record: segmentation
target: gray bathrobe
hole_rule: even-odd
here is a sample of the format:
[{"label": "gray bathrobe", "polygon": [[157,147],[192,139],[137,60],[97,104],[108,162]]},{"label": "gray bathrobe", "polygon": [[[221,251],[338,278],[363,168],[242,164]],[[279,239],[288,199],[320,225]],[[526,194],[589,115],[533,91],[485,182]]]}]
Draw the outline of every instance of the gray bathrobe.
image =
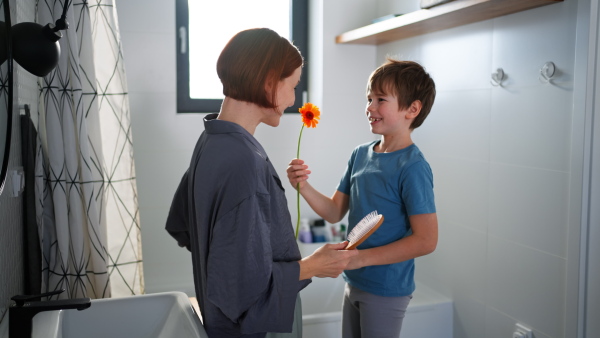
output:
[{"label": "gray bathrobe", "polygon": [[266,332],[291,332],[294,317],[294,310],[298,292],[309,284],[310,280],[299,281],[299,266],[298,261],[301,257],[294,235],[283,187],[279,178],[262,147],[253,136],[237,124],[216,119],[217,114],[211,114],[204,119],[205,129],[198,141],[189,167],[183,177],[175,195],[167,221],[166,229],[177,241],[180,246],[188,248],[192,253],[195,288],[204,325],[209,337],[264,337]]}]

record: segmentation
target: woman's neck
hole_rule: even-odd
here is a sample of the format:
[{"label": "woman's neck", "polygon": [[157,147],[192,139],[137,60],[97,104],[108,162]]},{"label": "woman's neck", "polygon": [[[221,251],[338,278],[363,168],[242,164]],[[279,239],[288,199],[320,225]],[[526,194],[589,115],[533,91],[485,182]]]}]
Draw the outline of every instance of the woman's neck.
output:
[{"label": "woman's neck", "polygon": [[217,119],[232,122],[238,124],[246,130],[252,135],[253,135],[260,121],[262,114],[262,109],[255,104],[226,97],[225,97],[223,101],[219,115]]}]

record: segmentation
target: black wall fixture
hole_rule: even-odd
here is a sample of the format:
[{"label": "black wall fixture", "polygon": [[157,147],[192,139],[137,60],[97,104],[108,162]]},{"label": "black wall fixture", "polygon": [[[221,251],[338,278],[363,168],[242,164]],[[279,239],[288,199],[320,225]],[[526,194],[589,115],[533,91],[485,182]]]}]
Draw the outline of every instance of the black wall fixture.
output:
[{"label": "black wall fixture", "polygon": [[55,24],[49,23],[44,26],[37,23],[29,22],[23,22],[16,24],[12,27],[12,51],[14,60],[26,70],[36,76],[43,77],[49,73],[57,66],[60,55],[60,46],[58,41],[62,36],[61,30],[68,29],[69,24],[66,20],[66,15],[69,7],[72,1],[65,0],[62,15]]}]

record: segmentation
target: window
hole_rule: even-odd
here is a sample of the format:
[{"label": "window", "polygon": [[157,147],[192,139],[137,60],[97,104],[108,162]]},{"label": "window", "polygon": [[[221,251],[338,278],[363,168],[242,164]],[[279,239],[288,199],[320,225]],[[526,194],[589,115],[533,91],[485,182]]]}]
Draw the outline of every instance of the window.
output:
[{"label": "window", "polygon": [[248,28],[261,27],[271,28],[294,43],[300,50],[305,60],[302,78],[296,89],[296,103],[285,112],[298,112],[298,109],[306,99],[308,67],[307,63],[308,29],[308,0],[221,0],[217,1],[197,0],[176,0],[177,50],[177,113],[195,113],[219,112],[222,101],[222,86],[216,72],[216,61],[224,46],[235,33]]}]

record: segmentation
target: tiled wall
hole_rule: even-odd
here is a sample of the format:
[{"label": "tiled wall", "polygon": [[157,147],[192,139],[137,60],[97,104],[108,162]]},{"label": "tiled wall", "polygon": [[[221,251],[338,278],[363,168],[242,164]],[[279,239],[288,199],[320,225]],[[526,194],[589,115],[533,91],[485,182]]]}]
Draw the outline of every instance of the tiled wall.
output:
[{"label": "tiled wall", "polygon": [[[533,328],[537,338],[564,337],[568,252],[569,213],[580,206],[571,204],[570,194],[582,187],[569,185],[573,174],[582,164],[572,162],[571,146],[575,128],[572,123],[574,115],[583,113],[573,110],[576,13],[577,2],[566,2],[392,43],[378,47],[378,59],[390,55],[419,61],[429,70],[437,84],[438,94],[431,114],[422,127],[414,132],[414,139],[433,166],[440,227],[439,247],[434,254],[417,260],[418,279],[441,291],[455,300],[455,337],[468,338],[483,337],[492,338],[510,337],[516,321]],[[559,71],[550,85],[539,80],[539,70],[546,61],[553,61]],[[490,75],[498,68],[502,68],[508,76],[502,87],[490,84]]]}]

